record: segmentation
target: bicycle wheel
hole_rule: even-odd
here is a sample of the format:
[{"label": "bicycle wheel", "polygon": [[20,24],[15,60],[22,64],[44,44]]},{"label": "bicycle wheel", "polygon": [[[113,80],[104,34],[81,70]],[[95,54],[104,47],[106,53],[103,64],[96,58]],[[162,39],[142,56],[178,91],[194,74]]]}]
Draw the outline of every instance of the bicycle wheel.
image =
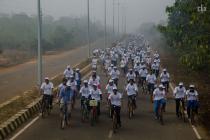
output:
[{"label": "bicycle wheel", "polygon": [[195,110],[191,109],[190,113],[190,117],[191,123],[193,126],[195,123],[194,114],[195,116],[194,111]]},{"label": "bicycle wheel", "polygon": [[113,119],[113,132],[116,133],[117,127],[117,121],[116,112],[114,110]]},{"label": "bicycle wheel", "polygon": [[46,103],[45,100],[42,104],[41,114],[42,118],[45,118],[46,114]]},{"label": "bicycle wheel", "polygon": [[91,126],[95,126],[94,125],[96,121],[96,113],[95,109],[92,109],[91,114]]}]

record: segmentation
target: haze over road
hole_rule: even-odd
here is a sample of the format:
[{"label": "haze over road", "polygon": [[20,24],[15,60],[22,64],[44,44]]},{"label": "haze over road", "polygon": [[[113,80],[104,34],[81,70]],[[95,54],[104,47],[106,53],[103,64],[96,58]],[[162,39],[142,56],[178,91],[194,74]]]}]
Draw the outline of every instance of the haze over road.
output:
[{"label": "haze over road", "polygon": [[[19,95],[25,91],[28,90],[32,89],[36,84],[37,69],[36,65],[36,61],[32,61],[13,67],[4,70],[0,70],[0,94],[1,98],[0,99],[0,103],[1,103],[17,95]],[[88,51],[87,46],[83,46],[57,55],[45,56],[43,59],[43,76],[46,76],[51,77],[61,72],[63,72],[67,65],[69,64],[72,66],[84,60],[88,57]],[[103,43],[100,42],[102,41],[98,41],[91,46],[93,48],[99,47],[104,45],[98,45]]]}]

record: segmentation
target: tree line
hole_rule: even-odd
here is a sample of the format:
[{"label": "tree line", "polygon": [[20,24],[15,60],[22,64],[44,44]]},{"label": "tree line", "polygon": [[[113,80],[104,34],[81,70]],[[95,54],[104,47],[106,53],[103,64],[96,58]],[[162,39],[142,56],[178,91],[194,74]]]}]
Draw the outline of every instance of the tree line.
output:
[{"label": "tree line", "polygon": [[[68,49],[72,46],[85,44],[87,41],[87,17],[74,18],[68,17],[62,17],[58,19],[55,19],[51,16],[44,16],[42,20],[42,27],[43,31],[42,42],[43,51],[53,51],[57,50]],[[8,15],[4,14],[0,14],[0,53],[4,53],[4,50],[11,49],[26,51],[32,53],[30,54],[35,54],[37,49],[37,16],[30,16],[21,12],[20,14]],[[91,22],[90,24],[91,32],[91,37],[92,41],[103,36],[104,35],[103,30],[103,26],[99,22],[95,23]]]},{"label": "tree line", "polygon": [[[166,24],[161,24],[157,27],[163,34],[166,39],[168,45],[180,58],[180,62],[185,65],[190,69],[195,70],[203,70],[210,69],[210,32],[209,34],[210,28],[210,10],[208,10],[210,6],[210,0],[194,1],[196,0],[176,0],[174,4],[172,6],[168,6],[166,9],[166,13],[168,14],[168,19]],[[197,8],[202,4],[208,8],[206,12],[199,12]]]}]

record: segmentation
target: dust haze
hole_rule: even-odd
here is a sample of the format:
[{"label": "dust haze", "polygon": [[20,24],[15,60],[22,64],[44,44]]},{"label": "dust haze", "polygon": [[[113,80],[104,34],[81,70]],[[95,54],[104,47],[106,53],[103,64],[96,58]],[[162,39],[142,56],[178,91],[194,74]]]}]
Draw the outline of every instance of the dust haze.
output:
[{"label": "dust haze", "polygon": [[[162,20],[166,20],[165,7],[172,4],[175,0],[119,0],[120,4],[120,24],[121,28],[123,26],[122,21],[126,12],[127,27],[127,31],[130,32],[135,31],[135,29],[139,27],[142,23],[149,22],[154,22],[156,23]],[[64,16],[79,17],[87,15],[87,0],[41,0],[42,6],[43,15],[49,15],[55,18],[63,17]],[[37,10],[37,0],[0,0],[0,13],[12,14],[17,13],[25,13],[29,15],[35,15]],[[90,12],[92,21],[100,21],[102,24],[104,21],[104,0],[90,0]],[[111,27],[113,24],[113,0],[107,0],[107,22]],[[115,2],[115,25],[117,28],[118,22],[118,17],[117,19],[118,11],[118,5],[117,7],[118,0],[114,0]],[[125,9],[125,11],[122,10]]]}]

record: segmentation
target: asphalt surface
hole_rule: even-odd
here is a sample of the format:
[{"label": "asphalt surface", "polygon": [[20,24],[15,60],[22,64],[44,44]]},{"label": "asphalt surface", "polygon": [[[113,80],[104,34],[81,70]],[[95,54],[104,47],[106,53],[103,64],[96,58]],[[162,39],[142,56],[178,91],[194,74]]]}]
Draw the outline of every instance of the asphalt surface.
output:
[{"label": "asphalt surface", "polygon": [[[149,96],[140,93],[137,99],[137,104],[138,108],[135,112],[135,116],[131,119],[128,119],[127,110],[127,99],[124,92],[124,94],[121,117],[122,127],[114,135],[112,132],[112,120],[108,116],[106,105],[105,97],[103,98],[102,109],[102,113],[100,117],[99,121],[95,126],[91,127],[89,122],[83,123],[81,121],[81,115],[80,110],[79,101],[77,101],[76,108],[72,114],[71,122],[71,126],[63,130],[60,129],[60,125],[59,110],[58,105],[54,107],[53,111],[51,115],[44,119],[40,118],[20,135],[15,139],[18,140],[55,140],[67,140],[71,139],[84,140],[106,140],[110,139],[115,140],[196,140],[196,136],[193,131],[189,123],[185,123],[181,120],[177,119],[175,115],[175,103],[171,100],[167,102],[166,114],[164,112],[164,120],[165,124],[161,125],[158,121],[154,119],[153,110],[153,104],[149,100]],[[102,80],[102,88],[103,90],[107,81],[107,77],[102,70],[98,69]],[[119,79],[120,90],[123,94],[125,83],[124,74]]]},{"label": "asphalt surface", "polygon": [[[0,70],[0,103],[1,103],[17,95],[21,95],[24,91],[29,90],[35,87],[36,86],[37,76],[37,70],[36,65],[37,67],[36,61],[32,61],[22,64],[9,68]],[[72,50],[64,52],[64,53],[54,55],[46,56],[43,57],[43,72],[44,76],[52,77],[61,72],[63,72],[67,65],[69,64],[72,66],[84,60],[88,57],[88,51],[87,46],[83,46]],[[102,42],[102,40],[100,40],[91,45],[91,48],[94,48],[103,47]]]}]

